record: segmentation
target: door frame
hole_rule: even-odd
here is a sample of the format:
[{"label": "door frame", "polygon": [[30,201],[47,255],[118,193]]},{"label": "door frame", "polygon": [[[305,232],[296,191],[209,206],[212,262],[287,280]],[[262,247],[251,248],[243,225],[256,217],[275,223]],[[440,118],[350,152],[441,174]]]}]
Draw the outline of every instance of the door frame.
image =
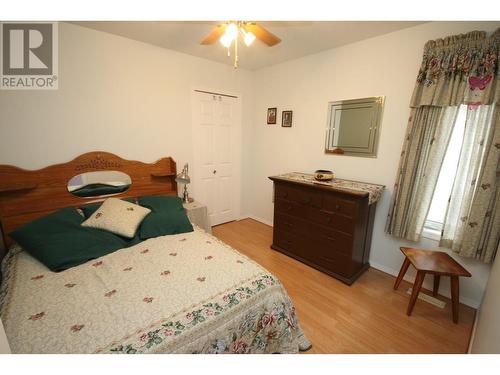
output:
[{"label": "door frame", "polygon": [[[197,186],[199,186],[199,171],[198,159],[196,155],[196,133],[198,125],[195,121],[194,114],[194,106],[197,99],[197,95],[201,93],[195,90],[197,90],[209,93],[215,93],[212,95],[227,95],[234,96],[236,101],[236,106],[234,130],[234,146],[233,150],[234,166],[234,189],[233,193],[234,205],[234,220],[239,220],[241,217],[241,176],[243,149],[242,128],[243,124],[242,117],[242,103],[243,97],[241,93],[211,87],[199,86],[193,86],[191,89],[191,125],[192,147],[192,159],[193,163],[190,167],[190,176],[192,180],[192,184],[189,188],[196,200],[197,193]],[[205,205],[206,202],[199,202]]]}]

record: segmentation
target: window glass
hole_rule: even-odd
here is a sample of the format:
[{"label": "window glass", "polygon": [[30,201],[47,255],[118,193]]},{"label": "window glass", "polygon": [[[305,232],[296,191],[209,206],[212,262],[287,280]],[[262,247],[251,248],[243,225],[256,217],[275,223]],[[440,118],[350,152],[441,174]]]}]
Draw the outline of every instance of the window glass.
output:
[{"label": "window glass", "polygon": [[461,105],[457,118],[445,156],[441,169],[425,225],[428,228],[440,231],[444,220],[448,203],[457,169],[465,128],[467,110],[467,106]]}]

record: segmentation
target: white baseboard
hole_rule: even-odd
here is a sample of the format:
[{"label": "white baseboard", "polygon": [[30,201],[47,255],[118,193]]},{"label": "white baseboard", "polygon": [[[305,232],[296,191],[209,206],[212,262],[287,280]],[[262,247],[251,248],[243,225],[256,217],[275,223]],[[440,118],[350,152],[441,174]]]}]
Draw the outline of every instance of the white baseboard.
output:
[{"label": "white baseboard", "polygon": [[241,218],[240,221],[241,219],[245,219],[247,218],[255,220],[272,227],[273,226],[273,222],[253,215],[246,215],[246,216]]},{"label": "white baseboard", "polygon": [[[396,277],[398,275],[399,271],[380,264],[375,262],[370,261],[370,265],[371,267],[379,270],[394,276]],[[466,305],[476,309],[480,306],[480,302],[470,298],[464,297],[460,297],[460,302]],[[408,282],[413,284],[414,280],[415,279],[411,277],[407,275],[403,279]]]},{"label": "white baseboard", "polygon": [[468,351],[467,349],[467,354],[472,354],[472,348],[475,338],[477,327],[480,312],[480,308],[476,311],[473,327],[471,335],[469,342]]}]

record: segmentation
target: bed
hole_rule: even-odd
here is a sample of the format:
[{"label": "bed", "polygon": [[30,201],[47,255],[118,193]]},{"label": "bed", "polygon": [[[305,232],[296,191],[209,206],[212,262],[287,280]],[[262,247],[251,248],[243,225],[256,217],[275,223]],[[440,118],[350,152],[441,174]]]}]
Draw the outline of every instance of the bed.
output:
[{"label": "bed", "polygon": [[152,238],[61,272],[52,272],[10,239],[8,233],[27,222],[63,207],[79,207],[83,202],[103,200],[102,197],[86,199],[69,194],[65,185],[72,176],[87,171],[119,169],[131,176],[132,184],[128,190],[117,195],[126,198],[148,195],[177,195],[175,162],[169,157],[150,164],[127,160],[106,152],[92,152],[80,156],[70,162],[52,166],[36,171],[27,171],[11,166],[0,166],[0,218],[4,243],[9,250],[2,262],[2,283],[0,289],[0,314],[13,353],[294,353],[311,347],[300,326],[293,304],[279,280],[265,269],[216,238],[196,226],[193,232]]}]

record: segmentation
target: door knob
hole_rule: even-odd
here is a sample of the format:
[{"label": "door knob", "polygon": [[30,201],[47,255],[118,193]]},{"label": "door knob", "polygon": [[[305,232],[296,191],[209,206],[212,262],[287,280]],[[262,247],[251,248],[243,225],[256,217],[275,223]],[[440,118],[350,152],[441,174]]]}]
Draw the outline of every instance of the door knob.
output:
[{"label": "door knob", "polygon": [[213,174],[216,174],[217,171],[215,170],[213,170]]}]

